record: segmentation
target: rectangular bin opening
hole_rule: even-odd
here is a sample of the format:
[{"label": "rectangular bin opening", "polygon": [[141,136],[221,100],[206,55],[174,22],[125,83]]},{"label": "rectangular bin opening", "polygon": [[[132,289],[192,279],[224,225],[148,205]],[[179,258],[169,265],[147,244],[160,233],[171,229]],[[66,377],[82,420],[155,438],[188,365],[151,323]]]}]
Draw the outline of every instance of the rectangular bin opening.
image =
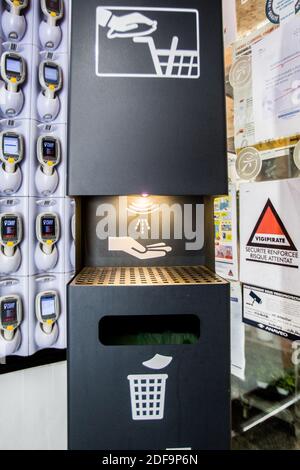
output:
[{"label": "rectangular bin opening", "polygon": [[135,346],[150,345],[193,345],[198,343],[200,336],[200,319],[195,315],[143,315],[139,316],[107,316],[102,318],[99,323],[99,339],[102,344],[106,346],[110,346],[131,345]]}]

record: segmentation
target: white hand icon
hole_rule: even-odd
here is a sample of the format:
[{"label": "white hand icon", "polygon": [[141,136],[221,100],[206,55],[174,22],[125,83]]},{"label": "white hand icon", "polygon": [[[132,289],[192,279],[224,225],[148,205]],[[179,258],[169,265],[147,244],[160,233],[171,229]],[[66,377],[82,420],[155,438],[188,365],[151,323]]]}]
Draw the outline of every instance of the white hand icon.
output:
[{"label": "white hand icon", "polygon": [[144,260],[158,258],[166,256],[170,252],[172,251],[172,248],[164,243],[160,243],[144,246],[132,238],[130,237],[109,237],[109,251],[121,251],[126,253],[139,259]]},{"label": "white hand icon", "polygon": [[[157,28],[157,21],[154,21],[142,14],[137,12],[128,14],[121,16],[112,15],[110,11],[105,9],[101,9],[100,14],[100,25],[104,27],[107,26],[109,29],[107,36],[109,39],[118,38],[133,38],[139,36],[144,36],[149,35],[154,32]],[[146,26],[146,29],[140,30],[139,29],[140,26]]]}]

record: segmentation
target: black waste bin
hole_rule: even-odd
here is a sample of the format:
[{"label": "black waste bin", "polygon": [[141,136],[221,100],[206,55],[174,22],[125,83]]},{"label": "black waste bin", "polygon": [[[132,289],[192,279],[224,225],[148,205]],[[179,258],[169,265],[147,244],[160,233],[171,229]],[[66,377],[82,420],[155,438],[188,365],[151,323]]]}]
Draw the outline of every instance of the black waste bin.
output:
[{"label": "black waste bin", "polygon": [[167,268],[85,268],[69,286],[69,360],[68,364],[69,424],[69,448],[73,450],[157,450],[190,448],[194,450],[228,449],[230,445],[230,345],[229,285],[206,268],[198,267]]}]

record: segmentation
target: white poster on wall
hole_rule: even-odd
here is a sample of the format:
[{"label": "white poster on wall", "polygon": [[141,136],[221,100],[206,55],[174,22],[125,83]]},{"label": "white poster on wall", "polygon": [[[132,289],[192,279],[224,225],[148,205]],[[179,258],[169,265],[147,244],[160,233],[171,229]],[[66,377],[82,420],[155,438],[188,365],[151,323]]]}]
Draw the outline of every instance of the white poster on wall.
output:
[{"label": "white poster on wall", "polygon": [[237,239],[237,196],[235,187],[231,185],[229,188],[229,195],[217,198],[215,198],[214,203],[215,240],[215,250],[216,272],[225,279],[237,281],[239,277]]},{"label": "white poster on wall", "polygon": [[300,134],[300,18],[299,14],[252,46],[252,71],[253,93],[253,103],[255,123],[255,141],[260,142]]},{"label": "white poster on wall", "polygon": [[238,149],[249,146],[255,143],[255,128],[253,112],[252,79],[251,54],[251,49],[246,40],[243,44],[245,48],[249,48],[247,54],[243,54],[236,58],[231,69],[229,79],[234,91],[234,136],[235,148]]},{"label": "white poster on wall", "polygon": [[292,18],[296,14],[300,11],[300,0],[266,0],[266,15],[270,22],[277,24],[282,23]]},{"label": "white poster on wall", "polygon": [[295,295],[300,295],[300,261],[299,257],[300,243],[300,178],[287,180],[241,184],[240,189],[240,276],[242,282]]},{"label": "white poster on wall", "polygon": [[236,169],[236,165],[237,155],[233,153],[229,153],[227,154],[228,166],[228,174],[229,184],[233,186],[237,189],[238,191],[241,180],[237,173]]},{"label": "white poster on wall", "polygon": [[246,285],[244,285],[243,294],[243,321],[250,325],[258,328],[263,331],[294,341],[300,339],[300,297],[295,296],[267,289]]},{"label": "white poster on wall", "polygon": [[223,14],[223,18],[224,40],[224,46],[227,47],[233,43],[236,39],[237,31],[236,5],[235,0],[222,0]]},{"label": "white poster on wall", "polygon": [[231,373],[235,376],[242,380],[246,379],[245,378],[245,368],[246,364],[245,351],[245,327],[242,316],[243,316],[242,311],[243,304],[242,299],[242,291],[241,284],[237,282],[233,282],[231,285]]}]

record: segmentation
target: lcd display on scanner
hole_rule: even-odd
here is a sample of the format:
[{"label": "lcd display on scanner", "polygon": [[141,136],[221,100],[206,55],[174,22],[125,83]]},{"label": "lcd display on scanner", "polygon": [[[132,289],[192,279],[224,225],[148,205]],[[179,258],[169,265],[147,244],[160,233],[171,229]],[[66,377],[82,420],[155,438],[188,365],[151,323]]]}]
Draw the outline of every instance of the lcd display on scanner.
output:
[{"label": "lcd display on scanner", "polygon": [[44,70],[45,76],[45,81],[48,83],[56,85],[58,84],[58,77],[59,77],[58,73],[58,69],[54,67],[46,65]]},{"label": "lcd display on scanner", "polygon": [[53,296],[45,296],[41,298],[41,315],[44,320],[46,320],[51,319],[55,317],[55,297]]},{"label": "lcd display on scanner", "polygon": [[2,304],[1,315],[2,324],[6,325],[9,324],[16,322],[17,318],[17,303],[16,301],[12,301],[10,302],[5,302]]},{"label": "lcd display on scanner", "polygon": [[52,11],[58,14],[60,11],[60,0],[47,0],[46,2],[46,6],[49,11]]},{"label": "lcd display on scanner", "polygon": [[48,160],[55,161],[56,159],[56,145],[55,141],[47,140],[43,140],[43,157]]},{"label": "lcd display on scanner", "polygon": [[17,239],[17,223],[16,219],[4,219],[2,222],[2,236],[3,240],[8,241],[12,241]]},{"label": "lcd display on scanner", "polygon": [[7,136],[5,136],[3,140],[3,151],[4,155],[13,156],[11,155],[18,156],[19,154],[19,141],[17,137]]},{"label": "lcd display on scanner", "polygon": [[44,218],[46,219],[42,219],[42,237],[45,238],[50,238],[50,239],[55,237],[55,220],[52,218]]},{"label": "lcd display on scanner", "polygon": [[15,76],[19,76],[21,73],[21,61],[18,59],[7,57],[6,62],[6,70],[8,74]]}]

